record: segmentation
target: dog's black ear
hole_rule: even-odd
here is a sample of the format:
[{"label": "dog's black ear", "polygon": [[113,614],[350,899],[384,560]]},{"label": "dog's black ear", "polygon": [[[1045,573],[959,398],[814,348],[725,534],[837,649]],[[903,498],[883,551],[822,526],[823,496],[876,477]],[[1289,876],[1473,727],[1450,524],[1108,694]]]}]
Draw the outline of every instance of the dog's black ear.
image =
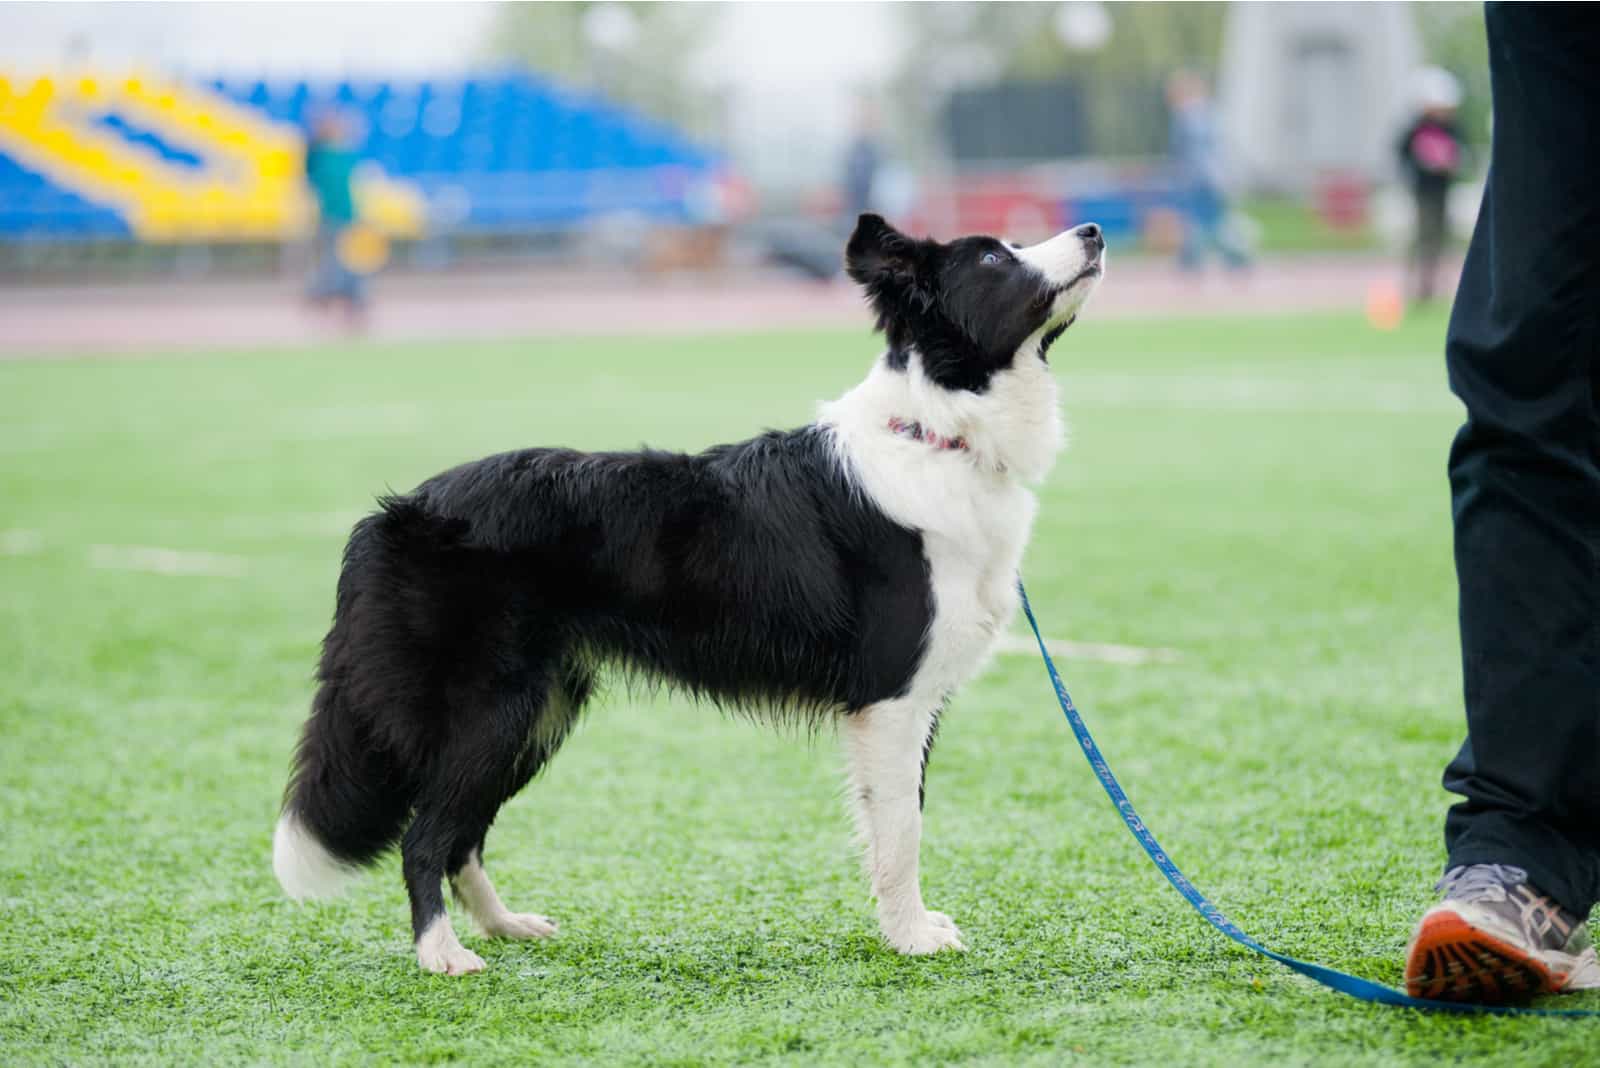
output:
[{"label": "dog's black ear", "polygon": [[932,299],[925,280],[934,243],[911,238],[897,230],[878,214],[861,214],[846,249],[845,262],[848,275],[866,289],[882,319],[889,320],[908,298],[913,298],[925,309]]},{"label": "dog's black ear", "polygon": [[846,248],[845,260],[847,272],[856,282],[866,285],[878,280],[886,273],[914,275],[917,264],[918,250],[917,243],[898,231],[881,216],[873,213],[864,213],[859,216],[857,224]]}]

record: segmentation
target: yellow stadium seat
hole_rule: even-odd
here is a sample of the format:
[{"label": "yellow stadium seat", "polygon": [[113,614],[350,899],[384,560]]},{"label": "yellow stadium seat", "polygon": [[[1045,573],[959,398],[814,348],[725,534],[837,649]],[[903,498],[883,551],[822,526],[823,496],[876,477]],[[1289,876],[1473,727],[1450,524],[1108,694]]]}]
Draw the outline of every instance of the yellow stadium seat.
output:
[{"label": "yellow stadium seat", "polygon": [[8,106],[9,116],[14,123],[29,128],[39,126],[46,107],[45,101],[37,96],[29,94],[14,98]]},{"label": "yellow stadium seat", "polygon": [[[222,94],[142,71],[80,67],[37,77],[0,76],[0,128],[31,143],[59,180],[89,196],[114,201],[125,209],[137,235],[163,241],[192,238],[285,237],[309,231],[315,213],[303,177],[304,144],[297,130],[234,103]],[[379,180],[356,190],[365,222],[351,246],[352,259],[369,270],[384,259],[388,237],[417,233],[422,220],[423,202],[409,185]],[[205,161],[198,173],[93,125],[94,116],[109,107],[177,142],[200,145]]]},{"label": "yellow stadium seat", "polygon": [[259,160],[259,176],[266,180],[282,179],[299,174],[300,162],[295,153],[280,149],[263,153]]}]

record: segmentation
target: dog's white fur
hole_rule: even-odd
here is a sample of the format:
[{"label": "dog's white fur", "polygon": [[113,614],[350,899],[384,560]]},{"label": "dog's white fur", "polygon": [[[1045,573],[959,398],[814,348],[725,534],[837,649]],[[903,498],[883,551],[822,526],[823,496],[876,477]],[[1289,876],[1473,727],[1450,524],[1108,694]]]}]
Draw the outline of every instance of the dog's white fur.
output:
[{"label": "dog's white fur", "polygon": [[485,936],[518,939],[548,938],[557,933],[558,925],[544,916],[528,913],[513,913],[503,904],[483,867],[479,857],[474,856],[455,878],[453,885],[456,894]]},{"label": "dog's white fur", "polygon": [[481,971],[486,967],[485,961],[475,953],[462,945],[455,933],[448,914],[442,912],[435,921],[428,926],[416,943],[416,950],[420,966],[426,971],[454,976]]},{"label": "dog's white fur", "polygon": [[[983,669],[1018,606],[1016,579],[1038,504],[1029,486],[1044,479],[1065,441],[1057,388],[1041,351],[1045,333],[1074,316],[1099,280],[1086,278],[1056,296],[1049,321],[1022,345],[1010,368],[995,375],[985,393],[949,391],[929,382],[914,351],[902,372],[879,360],[861,385],[819,409],[819,424],[831,429],[843,463],[859,489],[895,522],[921,532],[931,574],[935,611],[924,659],[905,697],[880,703],[846,718],[844,731],[855,819],[865,844],[868,873],[885,939],[900,952],[916,955],[963,947],[958,930],[945,915],[927,910],[920,891],[919,856],[922,818],[919,800],[923,754],[938,712],[952,693]],[[1078,233],[1068,231],[1042,244],[1014,251],[1056,285],[1066,285],[1092,262]],[[916,421],[941,436],[965,438],[968,450],[939,449],[886,430],[890,417]]]},{"label": "dog's white fur", "polygon": [[332,898],[342,893],[358,874],[357,869],[338,860],[301,824],[292,811],[284,811],[276,825],[273,842],[273,866],[275,874],[286,895],[296,901]]}]

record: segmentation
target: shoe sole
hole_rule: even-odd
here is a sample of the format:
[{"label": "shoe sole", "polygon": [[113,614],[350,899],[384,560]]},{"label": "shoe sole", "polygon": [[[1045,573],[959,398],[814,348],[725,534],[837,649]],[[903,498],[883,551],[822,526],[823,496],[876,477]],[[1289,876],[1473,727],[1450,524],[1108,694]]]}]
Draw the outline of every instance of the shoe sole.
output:
[{"label": "shoe sole", "polygon": [[1568,976],[1553,969],[1535,955],[1472,924],[1458,913],[1440,908],[1424,917],[1408,950],[1406,970],[1407,991],[1413,998],[1495,1004],[1527,1001],[1536,996],[1560,992]]}]

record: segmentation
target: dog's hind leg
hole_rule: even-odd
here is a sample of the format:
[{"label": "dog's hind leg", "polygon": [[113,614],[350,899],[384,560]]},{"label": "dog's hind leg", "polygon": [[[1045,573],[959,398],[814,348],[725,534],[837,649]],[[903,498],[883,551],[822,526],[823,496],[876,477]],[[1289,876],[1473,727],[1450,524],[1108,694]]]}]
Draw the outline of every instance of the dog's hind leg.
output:
[{"label": "dog's hind leg", "polygon": [[[485,966],[483,959],[460,943],[446,909],[441,883],[450,866],[455,842],[493,817],[479,816],[480,804],[475,797],[482,789],[477,777],[481,770],[455,753],[441,754],[440,771],[418,798],[415,816],[402,841],[402,870],[410,899],[415,946],[419,964],[425,971],[453,975],[481,971]],[[464,864],[465,851],[457,866]]]},{"label": "dog's hind leg", "polygon": [[964,949],[958,931],[946,915],[926,910],[920,890],[919,855],[922,822],[921,799],[926,756],[937,720],[937,702],[905,698],[878,703],[844,717],[844,732],[850,768],[851,798],[866,851],[866,863],[884,937],[898,952],[923,955],[947,948]]},{"label": "dog's hind leg", "polygon": [[459,975],[483,970],[485,963],[482,958],[461,944],[447,913],[441,888],[444,866],[438,845],[441,836],[436,817],[419,813],[402,841],[402,868],[411,902],[412,920],[418,963],[424,970],[449,975]]},{"label": "dog's hind leg", "polygon": [[[572,662],[563,669],[544,705],[533,714],[531,731],[504,788],[504,800],[518,792],[556,752],[574,724],[593,686],[589,671]],[[557,924],[538,914],[512,912],[501,900],[483,865],[483,844],[488,828],[486,824],[472,845],[463,863],[450,869],[449,878],[455,893],[485,936],[515,939],[548,938],[557,932]]]},{"label": "dog's hind leg", "polygon": [[476,853],[501,804],[526,778],[519,778],[519,768],[529,747],[534,715],[550,691],[547,678],[537,673],[528,673],[479,694],[457,696],[458,703],[447,712],[448,736],[433,758],[416,795],[413,821],[402,840],[402,870],[409,894],[418,962],[424,970],[453,975],[483,970],[485,961],[460,943],[450,922],[441,886],[446,875],[457,875]]}]

